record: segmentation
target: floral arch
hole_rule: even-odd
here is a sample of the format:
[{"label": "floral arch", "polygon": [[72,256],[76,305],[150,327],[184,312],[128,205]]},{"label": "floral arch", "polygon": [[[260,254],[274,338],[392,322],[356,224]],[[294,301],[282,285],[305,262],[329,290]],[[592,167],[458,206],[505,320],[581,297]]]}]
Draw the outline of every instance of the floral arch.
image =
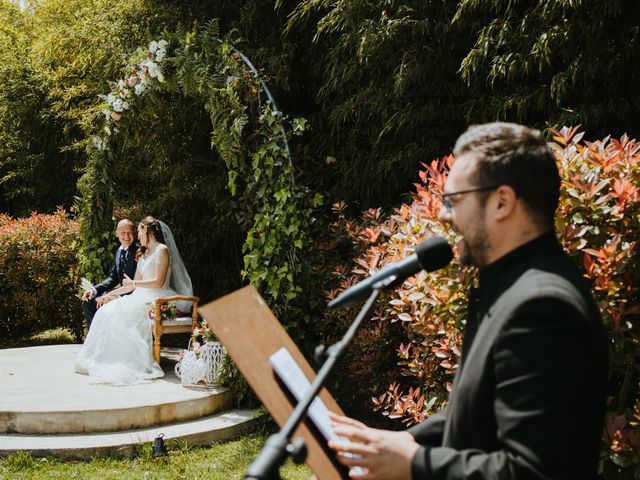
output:
[{"label": "floral arch", "polygon": [[[86,141],[88,161],[78,185],[80,195],[77,200],[82,247],[80,255],[81,270],[90,277],[98,277],[109,263],[109,238],[113,228],[114,146],[117,140],[126,137],[128,128],[147,97],[165,91],[186,95],[201,100],[211,120],[211,143],[227,167],[229,193],[241,201],[250,219],[242,251],[244,262],[243,277],[276,301],[287,302],[297,296],[300,290],[295,278],[300,272],[299,254],[310,244],[309,229],[314,208],[321,204],[322,197],[295,183],[285,127],[286,118],[277,108],[266,86],[251,63],[228,42],[219,38],[217,22],[211,22],[204,27],[168,35],[139,50],[129,63],[124,77],[111,84],[111,92],[100,97],[103,101]],[[291,133],[298,135],[304,131],[305,122],[302,118],[291,121]]]}]

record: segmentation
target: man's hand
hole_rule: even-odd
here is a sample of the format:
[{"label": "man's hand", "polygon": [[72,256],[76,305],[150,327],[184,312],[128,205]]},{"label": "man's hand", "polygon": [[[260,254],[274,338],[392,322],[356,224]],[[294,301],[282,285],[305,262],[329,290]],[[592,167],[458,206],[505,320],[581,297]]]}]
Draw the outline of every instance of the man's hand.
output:
[{"label": "man's hand", "polygon": [[105,304],[110,302],[111,301],[116,299],[116,297],[111,295],[106,295],[99,297],[96,301],[96,307],[99,308],[103,306]]},{"label": "man's hand", "polygon": [[94,293],[93,290],[85,290],[81,298],[83,302],[84,301],[87,301],[93,298],[94,297]]},{"label": "man's hand", "polygon": [[[396,432],[370,428],[358,421],[331,413],[331,419],[334,431],[338,436],[345,437],[348,441],[339,440],[329,442],[329,447],[336,451],[338,460],[343,464],[351,469],[349,474],[350,478],[365,480],[411,480],[411,464],[416,451],[421,447],[415,441],[412,435],[407,432]],[[351,467],[361,467],[365,471],[360,472]]]}]

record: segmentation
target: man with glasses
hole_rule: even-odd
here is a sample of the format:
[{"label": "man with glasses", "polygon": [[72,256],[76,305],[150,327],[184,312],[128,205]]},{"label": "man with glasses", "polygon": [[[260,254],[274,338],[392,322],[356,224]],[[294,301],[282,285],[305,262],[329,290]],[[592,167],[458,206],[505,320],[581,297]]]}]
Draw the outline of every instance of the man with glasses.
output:
[{"label": "man with glasses", "polygon": [[460,263],[479,267],[478,287],[471,290],[467,323],[460,362],[447,407],[407,432],[395,432],[373,429],[346,417],[333,416],[335,432],[349,440],[329,443],[343,464],[364,469],[351,471],[351,478],[382,479],[595,479],[604,415],[607,368],[607,349],[599,312],[578,269],[562,250],[554,233],[554,214],[559,202],[560,180],[555,159],[539,131],[508,123],[494,123],[472,127],[457,140],[454,152],[456,157],[442,195],[443,205],[440,215],[462,238],[457,247]]}]

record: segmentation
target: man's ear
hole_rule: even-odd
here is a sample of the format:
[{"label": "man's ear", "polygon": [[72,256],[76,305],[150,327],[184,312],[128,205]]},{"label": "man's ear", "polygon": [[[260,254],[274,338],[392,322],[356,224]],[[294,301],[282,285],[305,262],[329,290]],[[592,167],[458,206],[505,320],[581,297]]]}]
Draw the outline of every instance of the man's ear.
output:
[{"label": "man's ear", "polygon": [[494,208],[494,218],[498,221],[504,220],[510,216],[516,208],[517,196],[514,189],[508,185],[502,185],[496,189],[493,202]]}]

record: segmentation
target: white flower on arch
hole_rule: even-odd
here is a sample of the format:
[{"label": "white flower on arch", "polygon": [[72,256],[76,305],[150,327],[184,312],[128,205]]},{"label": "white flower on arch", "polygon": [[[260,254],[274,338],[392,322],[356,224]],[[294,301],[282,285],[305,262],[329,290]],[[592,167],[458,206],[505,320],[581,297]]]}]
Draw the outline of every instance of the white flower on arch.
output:
[{"label": "white flower on arch", "polygon": [[[116,125],[122,118],[123,113],[131,107],[131,94],[141,97],[148,88],[153,86],[154,82],[163,83],[165,79],[162,61],[167,55],[166,47],[169,43],[165,40],[152,40],[148,46],[148,50],[139,51],[139,60],[133,65],[128,66],[128,76],[111,84],[112,91],[106,95],[98,95],[101,99],[105,100],[105,104],[101,111],[106,120],[105,131],[109,136],[112,130],[109,125]],[[96,144],[94,141],[94,146],[99,149]]]}]

